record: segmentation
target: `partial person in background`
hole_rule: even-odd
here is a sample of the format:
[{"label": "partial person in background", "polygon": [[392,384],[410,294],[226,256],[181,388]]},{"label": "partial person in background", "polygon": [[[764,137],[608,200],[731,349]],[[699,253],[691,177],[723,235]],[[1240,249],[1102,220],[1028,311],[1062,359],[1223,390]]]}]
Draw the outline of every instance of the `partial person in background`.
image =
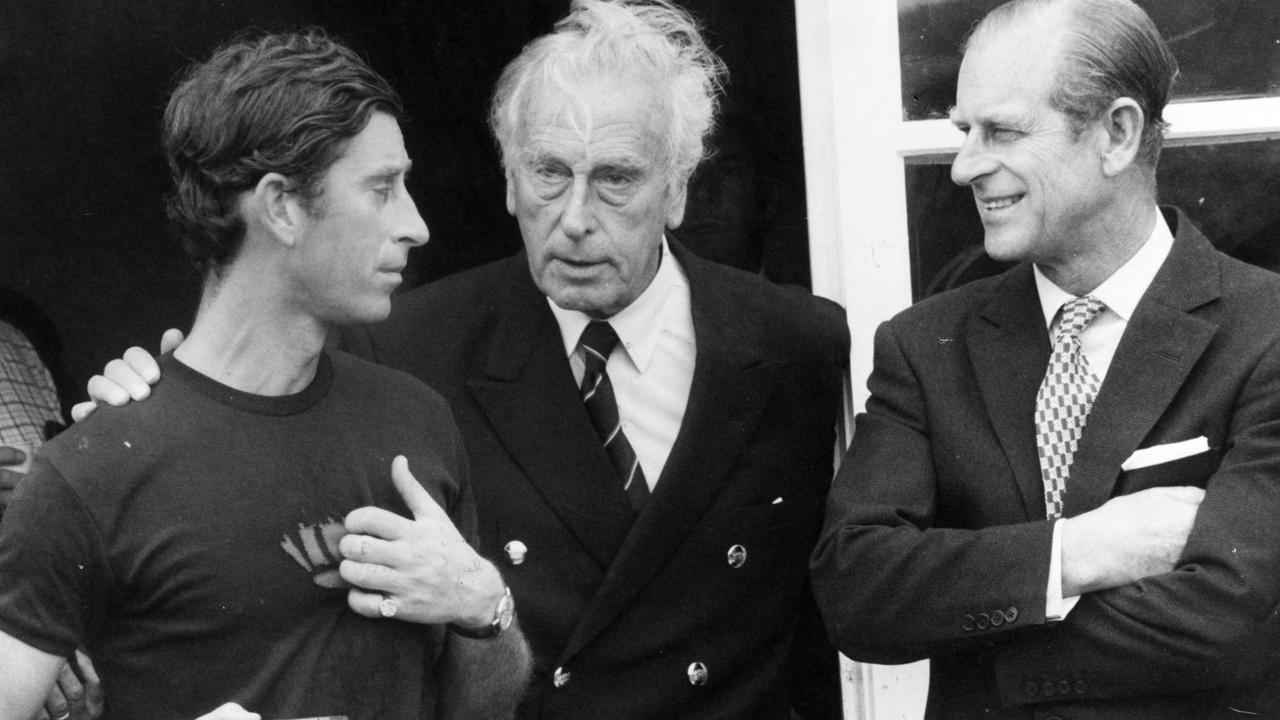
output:
[{"label": "partial person in background", "polygon": [[[664,0],[576,0],[552,33],[535,40],[506,68],[496,88],[491,117],[507,176],[507,208],[518,222],[526,249],[518,255],[441,280],[396,297],[389,320],[343,338],[359,354],[411,374],[445,395],[462,432],[475,484],[483,550],[502,564],[535,655],[534,680],[519,711],[524,719],[833,720],[842,716],[837,656],[825,635],[809,587],[807,567],[833,470],[833,447],[850,340],[842,308],[797,287],[778,287],[756,275],[700,259],[667,234],[684,219],[688,179],[704,155],[703,141],[713,124],[722,69],[690,15]],[[157,374],[153,363],[131,378],[121,371],[149,360],[138,350],[108,368],[119,387],[100,376],[91,383],[91,395],[112,403],[145,396]]]},{"label": "partial person in background", "polygon": [[[26,476],[36,449],[63,429],[63,415],[53,374],[30,338],[16,326],[5,321],[23,322],[40,331],[45,320],[28,300],[12,297],[6,292],[3,297],[4,307],[0,307],[0,518],[18,482]],[[88,720],[101,714],[102,700],[96,672],[88,658],[81,650],[76,650],[74,657],[63,663],[54,686],[38,720]],[[42,338],[47,344],[52,338]]]},{"label": "partial person in background", "polygon": [[825,527],[812,564],[816,594],[838,647],[854,659],[875,662],[931,661],[927,718],[1132,720],[1280,717],[1280,324],[1280,276],[1219,254],[1178,209],[1157,207],[1156,171],[1175,61],[1149,17],[1130,0],[1014,0],[988,14],[967,42],[951,119],[966,136],[951,169],[954,182],[972,188],[991,258],[1020,261],[1010,271],[925,300],[884,323],[877,332],[869,398],[830,496]]},{"label": "partial person in background", "polygon": [[4,511],[14,487],[29,467],[32,453],[61,427],[62,414],[52,376],[29,339],[12,325],[0,319],[0,516]]},{"label": "partial person in background", "polygon": [[55,327],[37,304],[8,288],[0,287],[0,517],[14,487],[29,466],[33,450],[65,428],[64,406],[69,406],[70,391],[62,370],[60,345]]},{"label": "partial person in background", "polygon": [[[201,302],[189,340],[162,361],[166,378],[149,402],[100,412],[44,445],[0,524],[0,719],[26,720],[37,715],[66,656],[86,644],[101,674],[107,718],[203,718],[209,720],[343,716],[351,720],[509,717],[528,676],[529,652],[513,619],[513,599],[496,567],[477,554],[475,509],[463,446],[442,397],[408,376],[325,347],[336,326],[385,319],[409,249],[427,241],[427,229],[403,183],[412,163],[402,143],[399,95],[349,49],[316,32],[242,37],[188,70],[169,101],[164,120],[164,148],[176,187],[168,208],[188,255],[204,277]],[[403,562],[421,562],[412,584],[371,587]]]}]

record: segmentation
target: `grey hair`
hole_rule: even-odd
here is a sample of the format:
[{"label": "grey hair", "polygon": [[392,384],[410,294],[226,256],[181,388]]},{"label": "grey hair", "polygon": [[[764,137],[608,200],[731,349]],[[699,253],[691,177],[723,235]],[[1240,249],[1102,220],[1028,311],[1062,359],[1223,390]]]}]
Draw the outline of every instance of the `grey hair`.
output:
[{"label": "grey hair", "polygon": [[727,71],[722,60],[708,48],[695,18],[666,0],[573,0],[569,14],[557,23],[553,32],[531,41],[504,70],[496,86],[490,110],[490,124],[501,151],[503,166],[510,173],[520,157],[524,114],[533,95],[543,86],[574,87],[574,83],[596,78],[622,79],[637,78],[650,83],[665,101],[668,126],[663,138],[669,184],[685,182],[706,154],[704,141],[713,128],[719,97]]},{"label": "grey hair", "polygon": [[998,29],[1026,21],[1041,10],[1063,9],[1061,57],[1049,98],[1050,106],[1070,117],[1077,132],[1101,116],[1114,100],[1124,96],[1135,100],[1144,112],[1144,125],[1137,158],[1139,164],[1153,170],[1157,164],[1167,123],[1162,115],[1179,69],[1176,60],[1146,12],[1130,0],[1013,0],[993,10],[979,23],[966,43],[966,48],[973,46]]}]

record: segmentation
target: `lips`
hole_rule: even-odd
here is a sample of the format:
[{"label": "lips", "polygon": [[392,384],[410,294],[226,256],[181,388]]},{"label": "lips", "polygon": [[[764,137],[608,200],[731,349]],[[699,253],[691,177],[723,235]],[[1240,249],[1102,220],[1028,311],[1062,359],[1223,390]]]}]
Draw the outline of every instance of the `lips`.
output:
[{"label": "lips", "polygon": [[555,257],[554,259],[559,262],[575,268],[586,269],[599,265],[603,261],[589,260],[582,260],[560,257]]},{"label": "lips", "polygon": [[982,197],[977,198],[978,203],[981,208],[988,212],[994,212],[1014,206],[1023,199],[1024,194],[1016,194],[1014,195],[982,198]]}]

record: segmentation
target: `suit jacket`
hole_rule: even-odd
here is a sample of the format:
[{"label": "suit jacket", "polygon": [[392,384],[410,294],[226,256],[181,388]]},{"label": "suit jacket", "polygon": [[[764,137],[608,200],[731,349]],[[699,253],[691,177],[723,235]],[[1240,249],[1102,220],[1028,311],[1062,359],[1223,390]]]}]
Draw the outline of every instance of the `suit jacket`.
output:
[{"label": "suit jacket", "polygon": [[[751,275],[698,259],[672,241],[671,247],[690,279],[697,359],[688,405],[675,445],[643,514],[635,517],[581,402],[549,302],[533,283],[524,253],[453,276],[397,297],[390,319],[347,344],[376,360],[405,370],[440,391],[450,402],[467,447],[480,519],[482,551],[498,563],[516,598],[519,621],[535,653],[535,677],[520,715],[530,718],[786,718],[790,699],[812,717],[840,717],[837,654],[827,642],[807,582],[807,558],[816,539],[833,467],[834,432],[849,341],[842,308],[798,289],[774,286]],[[528,548],[523,562],[516,565],[503,549],[516,540]],[[745,561],[731,566],[730,550],[745,550]]]},{"label": "suit jacket", "polygon": [[[1260,697],[1274,686],[1275,609],[1280,591],[1280,277],[1217,253],[1184,216],[1170,212],[1166,216],[1175,232],[1174,247],[1132,315],[1085,426],[1067,483],[1064,517],[1079,515],[1119,495],[1157,486],[1196,485],[1207,491],[1177,569],[1123,587],[1085,594],[1063,622],[1047,625],[1044,610],[1053,523],[1046,522],[1033,419],[1035,397],[1052,351],[1029,264],[922,302],[879,327],[867,410],[857,420],[852,446],[833,486],[822,536],[813,559],[815,589],[837,647],[856,659],[887,663],[932,657],[928,718],[1167,718],[1236,717],[1228,708],[1275,713]],[[1120,467],[1134,450],[1206,436],[1211,451],[1127,472]]]}]

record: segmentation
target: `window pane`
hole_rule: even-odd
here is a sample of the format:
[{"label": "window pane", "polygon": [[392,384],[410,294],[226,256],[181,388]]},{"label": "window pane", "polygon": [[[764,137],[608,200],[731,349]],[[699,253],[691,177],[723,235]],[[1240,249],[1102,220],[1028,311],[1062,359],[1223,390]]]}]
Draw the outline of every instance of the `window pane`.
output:
[{"label": "window pane", "polygon": [[[1280,141],[1169,148],[1162,153],[1158,175],[1160,203],[1179,206],[1218,248],[1235,257],[1280,272],[1280,204],[1275,201],[1280,195]],[[988,259],[982,251],[983,232],[970,190],[951,184],[949,164],[906,165],[909,233],[912,264],[913,298],[918,299],[1009,267]]]},{"label": "window pane", "polygon": [[[1280,1],[1267,0],[1138,0],[1169,42],[1182,70],[1174,88],[1174,97],[1181,100],[1217,97],[1247,97],[1280,94]],[[943,118],[954,101],[955,83],[960,61],[960,47],[971,26],[1003,0],[898,0],[902,80],[903,113],[906,119]]]}]

